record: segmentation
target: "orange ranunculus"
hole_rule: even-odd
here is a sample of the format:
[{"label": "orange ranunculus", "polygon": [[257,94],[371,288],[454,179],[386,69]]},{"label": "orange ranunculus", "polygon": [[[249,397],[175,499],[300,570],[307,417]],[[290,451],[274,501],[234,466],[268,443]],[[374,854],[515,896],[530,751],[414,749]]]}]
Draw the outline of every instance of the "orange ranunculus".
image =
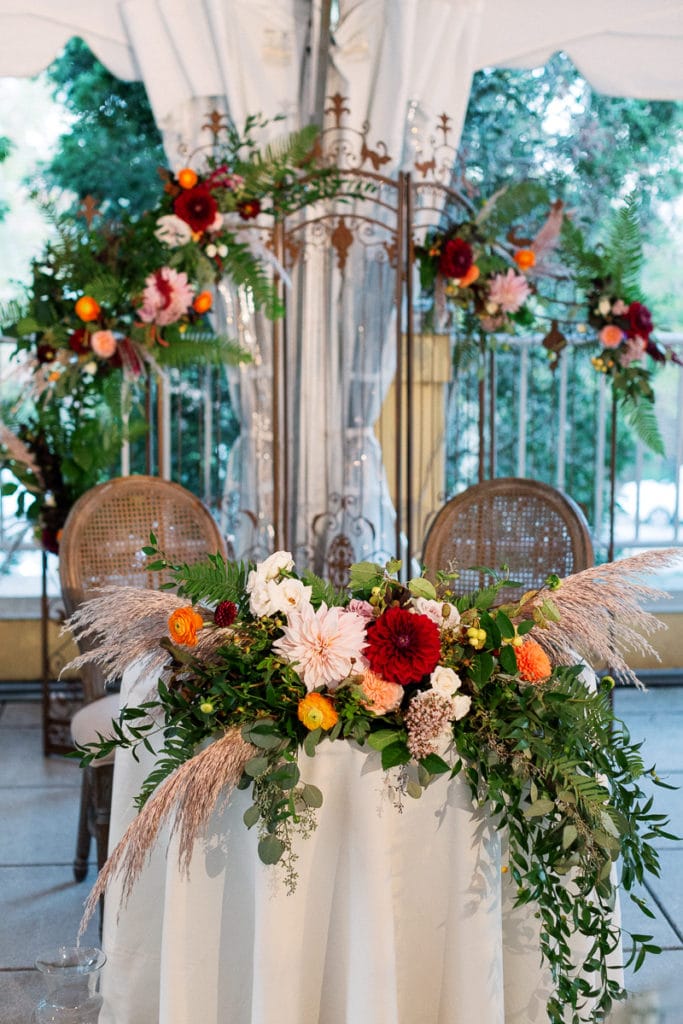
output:
[{"label": "orange ranunculus", "polygon": [[209,311],[212,306],[212,294],[208,291],[201,291],[195,298],[193,302],[193,309],[199,314],[203,314]]},{"label": "orange ranunculus", "polygon": [[318,728],[325,730],[331,729],[338,722],[338,715],[330,700],[318,692],[311,692],[299,702],[297,715],[299,719],[308,730],[312,731]]},{"label": "orange ranunculus", "polygon": [[602,328],[599,334],[599,338],[602,345],[607,348],[617,348],[624,338],[624,333],[620,328],[613,324],[608,324]]},{"label": "orange ranunculus", "polygon": [[475,282],[480,277],[480,271],[477,265],[473,263],[468,270],[459,281],[459,285],[463,288],[468,286]]},{"label": "orange ranunculus", "polygon": [[186,189],[192,189],[197,183],[198,177],[195,171],[190,168],[187,167],[180,169],[177,175],[177,181],[181,188]]},{"label": "orange ranunculus", "polygon": [[538,642],[530,638],[526,638],[521,646],[513,648],[516,658],[518,671],[522,679],[527,682],[536,683],[544,681],[553,673],[550,659]]},{"label": "orange ranunculus", "polygon": [[101,311],[101,307],[94,298],[88,295],[84,295],[78,299],[75,305],[75,311],[77,316],[84,322],[91,322],[95,320],[99,317]]},{"label": "orange ranunculus", "polygon": [[514,259],[518,267],[523,271],[533,268],[536,262],[536,257],[534,251],[531,249],[518,249],[514,255]]},{"label": "orange ranunculus", "polygon": [[197,632],[204,625],[202,616],[195,612],[192,607],[183,607],[174,611],[169,617],[168,626],[171,637],[177,643],[189,646],[195,646],[197,642]]}]

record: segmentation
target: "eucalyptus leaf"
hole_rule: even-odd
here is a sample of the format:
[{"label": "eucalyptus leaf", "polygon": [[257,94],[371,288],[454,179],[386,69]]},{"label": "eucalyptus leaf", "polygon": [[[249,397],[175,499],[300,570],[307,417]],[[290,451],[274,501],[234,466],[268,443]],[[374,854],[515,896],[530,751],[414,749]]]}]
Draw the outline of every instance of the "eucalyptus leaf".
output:
[{"label": "eucalyptus leaf", "polygon": [[260,839],[258,845],[258,855],[261,861],[267,865],[272,865],[277,863],[281,858],[285,850],[285,844],[278,838],[275,835],[269,834]]}]

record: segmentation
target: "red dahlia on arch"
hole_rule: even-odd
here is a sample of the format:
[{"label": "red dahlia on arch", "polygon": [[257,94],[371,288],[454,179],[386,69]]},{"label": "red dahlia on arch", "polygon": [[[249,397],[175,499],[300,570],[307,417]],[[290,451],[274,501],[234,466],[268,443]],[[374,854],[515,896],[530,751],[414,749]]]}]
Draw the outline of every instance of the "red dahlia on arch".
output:
[{"label": "red dahlia on arch", "polygon": [[212,224],[218,211],[218,206],[214,198],[206,185],[201,185],[185,190],[178,195],[174,201],[174,213],[187,223],[194,232],[203,232]]},{"label": "red dahlia on arch", "polygon": [[386,680],[404,685],[419,681],[434,670],[440,659],[440,636],[437,624],[425,615],[416,614],[399,607],[392,607],[383,613],[367,631],[367,647],[363,652],[372,670]]},{"label": "red dahlia on arch", "polygon": [[443,247],[439,263],[439,272],[446,277],[457,279],[464,277],[471,267],[473,262],[473,249],[463,238],[457,237],[446,241]]}]

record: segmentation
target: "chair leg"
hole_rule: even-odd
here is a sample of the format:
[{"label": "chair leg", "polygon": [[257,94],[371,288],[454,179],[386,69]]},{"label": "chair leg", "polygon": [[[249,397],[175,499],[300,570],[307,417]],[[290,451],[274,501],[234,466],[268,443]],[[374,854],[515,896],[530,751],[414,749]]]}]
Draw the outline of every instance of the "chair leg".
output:
[{"label": "chair leg", "polygon": [[91,840],[90,822],[91,780],[89,772],[86,768],[82,770],[80,805],[77,837],[76,852],[73,867],[75,881],[80,882],[84,880],[87,874]]},{"label": "chair leg", "polygon": [[96,843],[98,871],[101,870],[107,858],[113,779],[113,764],[88,769],[92,772],[94,816],[93,824]]}]

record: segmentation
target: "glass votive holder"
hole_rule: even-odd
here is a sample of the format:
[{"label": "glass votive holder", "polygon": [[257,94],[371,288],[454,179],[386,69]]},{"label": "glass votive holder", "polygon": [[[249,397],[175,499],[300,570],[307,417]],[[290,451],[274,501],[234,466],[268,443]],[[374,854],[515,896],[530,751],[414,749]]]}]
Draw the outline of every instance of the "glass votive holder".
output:
[{"label": "glass votive holder", "polygon": [[37,1004],[34,1016],[35,1024],[97,1024],[102,1001],[99,991],[100,972],[107,958],[101,949],[91,947],[73,947],[61,946],[53,952],[36,959],[35,966],[45,978],[48,989],[47,995]]}]

